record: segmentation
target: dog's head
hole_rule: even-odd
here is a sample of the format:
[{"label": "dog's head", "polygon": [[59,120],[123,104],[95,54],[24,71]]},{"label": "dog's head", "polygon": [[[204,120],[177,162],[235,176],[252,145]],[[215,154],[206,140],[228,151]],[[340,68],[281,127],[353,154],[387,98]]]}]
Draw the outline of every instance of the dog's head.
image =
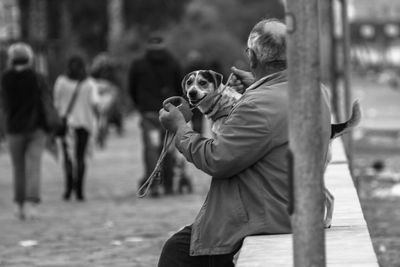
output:
[{"label": "dog's head", "polygon": [[221,86],[223,78],[222,74],[215,72],[211,70],[197,70],[187,74],[182,81],[182,86],[183,92],[189,100],[190,104],[195,105],[202,101],[206,96],[211,94],[217,92],[218,88]]}]

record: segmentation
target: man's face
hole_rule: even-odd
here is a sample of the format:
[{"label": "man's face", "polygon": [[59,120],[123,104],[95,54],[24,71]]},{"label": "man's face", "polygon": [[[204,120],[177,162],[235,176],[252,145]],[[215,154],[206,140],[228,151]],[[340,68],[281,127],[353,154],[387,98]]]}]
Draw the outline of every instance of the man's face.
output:
[{"label": "man's face", "polygon": [[253,49],[248,47],[247,47],[245,51],[247,56],[251,72],[254,74],[254,71],[258,65],[258,62],[257,57]]}]

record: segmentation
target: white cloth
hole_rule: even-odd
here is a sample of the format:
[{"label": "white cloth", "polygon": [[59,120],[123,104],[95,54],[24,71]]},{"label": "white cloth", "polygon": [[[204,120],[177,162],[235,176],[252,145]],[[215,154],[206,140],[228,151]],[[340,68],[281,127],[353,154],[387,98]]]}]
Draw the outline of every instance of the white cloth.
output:
[{"label": "white cloth", "polygon": [[[93,133],[96,128],[96,117],[94,113],[94,108],[99,102],[99,93],[96,84],[92,78],[87,78],[81,82],[77,98],[72,110],[68,118],[68,125],[74,128],[82,127]],[[68,106],[72,98],[74,91],[76,88],[78,81],[69,78],[61,74],[56,80],[54,88],[54,103],[57,110],[61,116],[65,115]]]},{"label": "white cloth", "polygon": [[100,113],[107,113],[114,103],[116,99],[118,92],[118,90],[116,86],[110,82],[104,79],[93,79],[94,83],[95,82],[98,89],[99,100],[98,101],[98,109]]}]

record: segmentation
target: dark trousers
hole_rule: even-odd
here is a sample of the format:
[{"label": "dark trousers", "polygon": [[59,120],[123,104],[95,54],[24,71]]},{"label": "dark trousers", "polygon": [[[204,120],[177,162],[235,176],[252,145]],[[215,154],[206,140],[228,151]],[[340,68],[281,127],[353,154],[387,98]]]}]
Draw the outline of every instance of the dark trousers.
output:
[{"label": "dark trousers", "polygon": [[37,130],[30,133],[12,134],[8,135],[9,147],[12,165],[13,166],[14,188],[14,201],[21,205],[27,201],[36,203],[40,202],[40,187],[41,165],[41,160],[45,142],[45,133],[41,130]]},{"label": "dark trousers", "polygon": [[72,130],[74,135],[75,141],[75,146],[72,155],[70,155],[69,150],[68,144],[64,139],[62,143],[63,149],[64,163],[65,179],[65,189],[64,198],[69,198],[71,194],[74,189],[78,199],[84,199],[84,179],[86,167],[85,158],[88,143],[90,134],[85,128],[76,128]]},{"label": "dark trousers", "polygon": [[168,239],[163,248],[158,263],[158,267],[234,267],[233,261],[234,253],[221,255],[199,256],[189,256],[190,246],[191,230],[191,226],[186,226],[181,230]]},{"label": "dark trousers", "polygon": [[[164,135],[165,131],[161,127],[158,117],[158,113],[148,112],[142,114],[141,128],[142,128],[143,151],[143,155],[145,168],[145,177],[142,179],[141,184],[148,178],[154,169],[161,152],[163,144]],[[173,193],[173,172],[174,160],[173,153],[167,153],[164,162],[162,170],[162,180],[165,193],[169,194]],[[153,194],[158,192],[158,185],[156,181],[152,186],[151,190]]]}]

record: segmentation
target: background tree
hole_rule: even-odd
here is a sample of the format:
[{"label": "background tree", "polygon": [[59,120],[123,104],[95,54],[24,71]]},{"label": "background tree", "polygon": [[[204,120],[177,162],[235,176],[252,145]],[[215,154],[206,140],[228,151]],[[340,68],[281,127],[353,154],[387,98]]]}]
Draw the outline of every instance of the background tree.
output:
[{"label": "background tree", "polygon": [[43,46],[49,57],[49,75],[53,77],[63,70],[66,56],[77,53],[83,55],[89,60],[99,53],[107,50],[120,61],[122,76],[131,59],[142,53],[147,34],[154,30],[163,31],[167,37],[171,50],[183,64],[192,49],[200,52],[208,62],[215,62],[222,66],[224,72],[228,72],[232,64],[245,66],[245,59],[243,51],[248,33],[255,22],[263,18],[273,17],[282,19],[284,14],[283,6],[280,0],[173,0],[84,0],[18,0],[21,12],[21,31],[24,39],[48,39]]},{"label": "background tree", "polygon": [[274,18],[283,19],[284,13],[284,9],[282,3],[277,0],[264,1],[256,0],[192,0],[186,7],[182,18],[180,22],[173,25],[170,30],[172,42],[173,50],[178,57],[184,62],[187,55],[193,49],[198,51],[210,62],[217,61],[222,67],[223,72],[227,74],[231,65],[236,65],[242,67],[247,67],[243,51],[245,47],[248,34],[251,29],[258,20],[265,18]]},{"label": "background tree", "polygon": [[109,51],[114,54],[117,49],[117,45],[121,39],[123,34],[125,21],[124,19],[124,15],[123,11],[124,7],[124,0],[108,0],[107,11],[108,9],[108,42],[107,46]]}]

